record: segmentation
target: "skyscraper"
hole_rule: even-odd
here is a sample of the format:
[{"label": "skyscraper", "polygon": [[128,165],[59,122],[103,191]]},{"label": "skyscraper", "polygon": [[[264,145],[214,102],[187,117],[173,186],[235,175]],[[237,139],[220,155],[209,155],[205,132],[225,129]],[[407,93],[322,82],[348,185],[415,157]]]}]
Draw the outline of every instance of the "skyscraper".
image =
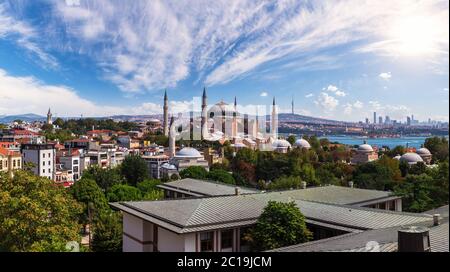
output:
[{"label": "skyscraper", "polygon": [[383,124],[383,117],[381,116],[380,115],[378,120],[380,121],[377,123],[382,124]]},{"label": "skyscraper", "polygon": [[373,123],[376,124],[377,122],[377,114],[375,111],[373,114]]},{"label": "skyscraper", "polygon": [[390,118],[391,117],[387,116],[385,118],[385,124],[390,124],[391,122]]},{"label": "skyscraper", "polygon": [[411,124],[411,117],[407,116],[407,125],[410,126]]},{"label": "skyscraper", "polygon": [[369,118],[366,118],[365,121],[366,124],[369,124]]}]

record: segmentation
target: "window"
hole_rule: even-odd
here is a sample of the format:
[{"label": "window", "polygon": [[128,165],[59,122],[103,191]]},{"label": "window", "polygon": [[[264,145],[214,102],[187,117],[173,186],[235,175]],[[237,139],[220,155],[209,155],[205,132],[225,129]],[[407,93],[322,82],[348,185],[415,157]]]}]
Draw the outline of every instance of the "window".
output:
[{"label": "window", "polygon": [[79,161],[78,160],[74,160],[73,163],[74,165],[78,165]]},{"label": "window", "polygon": [[42,169],[43,173],[45,173],[45,169]]},{"label": "window", "polygon": [[200,234],[200,251],[203,252],[213,251],[213,243],[214,245],[213,236],[214,232],[206,232]]},{"label": "window", "polygon": [[0,170],[3,169],[3,160],[0,160]]},{"label": "window", "polygon": [[381,209],[385,210],[386,208],[386,202],[381,202],[383,203],[379,203],[379,209]]},{"label": "window", "polygon": [[45,158],[45,153],[44,154],[43,152],[42,157]]},{"label": "window", "polygon": [[45,161],[43,161],[43,166],[45,166]]},{"label": "window", "polygon": [[233,247],[234,230],[232,229],[228,230],[221,231],[221,249],[232,249]]},{"label": "window", "polygon": [[240,250],[241,252],[245,252],[249,251],[249,242],[246,238],[247,234],[249,233],[250,229],[249,227],[245,227],[240,229]]},{"label": "window", "polygon": [[394,211],[396,210],[396,201],[394,200],[392,201],[390,201],[389,204],[389,210]]},{"label": "window", "polygon": [[50,166],[51,165],[51,161],[48,161],[48,165]]},{"label": "window", "polygon": [[21,163],[20,159],[16,161],[18,162],[17,163],[18,167],[21,167]]},{"label": "window", "polygon": [[15,169],[16,165],[16,160],[13,160],[13,166]]}]

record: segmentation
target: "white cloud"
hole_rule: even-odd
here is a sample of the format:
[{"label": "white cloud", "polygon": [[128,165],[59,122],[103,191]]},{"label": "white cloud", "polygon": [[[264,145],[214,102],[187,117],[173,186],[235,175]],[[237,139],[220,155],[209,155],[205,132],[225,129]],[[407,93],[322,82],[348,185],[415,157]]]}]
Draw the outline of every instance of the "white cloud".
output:
[{"label": "white cloud", "polygon": [[[10,75],[5,71],[0,68],[0,115],[10,115],[28,113],[35,113],[45,115],[49,107],[59,116],[73,117],[77,117],[82,115],[86,117],[91,116],[107,116],[121,114],[129,115],[146,114],[158,114],[162,113],[162,105],[149,102],[143,103],[137,106],[108,106],[100,105],[79,96],[75,90],[65,86],[48,85],[32,77],[15,77]],[[191,101],[171,101],[169,107],[171,113],[184,112],[189,111],[192,107]]]},{"label": "white cloud", "polygon": [[0,39],[11,39],[15,41],[17,45],[23,48],[33,55],[33,56],[37,57],[44,66],[50,68],[57,68],[59,65],[56,59],[52,56],[44,51],[35,41],[39,35],[36,29],[31,26],[25,22],[14,18],[8,13],[6,3],[0,3]]},{"label": "white cloud", "polygon": [[336,96],[345,97],[347,94],[344,92],[339,90],[335,92],[335,94]]},{"label": "white cloud", "polygon": [[357,108],[358,109],[364,108],[362,107],[364,106],[363,102],[362,102],[358,100],[359,101],[354,102],[353,107]]},{"label": "white cloud", "polygon": [[263,97],[267,97],[268,95],[268,93],[264,91],[265,92],[261,92],[260,96]]},{"label": "white cloud", "polygon": [[342,90],[341,90],[337,87],[333,85],[329,85],[328,87],[322,89],[330,92],[333,92],[336,96],[343,97],[344,97],[348,94],[346,93]]},{"label": "white cloud", "polygon": [[327,91],[334,92],[338,91],[338,87],[337,87],[333,85],[330,85],[326,88],[325,88]]},{"label": "white cloud", "polygon": [[310,93],[304,96],[307,98],[310,98],[314,96],[314,94],[312,93]]},{"label": "white cloud", "polygon": [[360,101],[359,100],[353,103],[346,103],[344,106],[343,104],[344,114],[348,115],[352,114],[354,110],[359,110],[363,108],[364,104]]},{"label": "white cloud", "polygon": [[327,111],[332,111],[339,105],[339,101],[335,98],[332,96],[331,96],[324,92],[322,92],[314,102],[317,105],[323,109],[324,111],[329,112]]},{"label": "white cloud", "polygon": [[382,72],[384,73],[380,73],[379,76],[381,79],[386,80],[390,80],[392,76],[391,73],[392,72]]}]

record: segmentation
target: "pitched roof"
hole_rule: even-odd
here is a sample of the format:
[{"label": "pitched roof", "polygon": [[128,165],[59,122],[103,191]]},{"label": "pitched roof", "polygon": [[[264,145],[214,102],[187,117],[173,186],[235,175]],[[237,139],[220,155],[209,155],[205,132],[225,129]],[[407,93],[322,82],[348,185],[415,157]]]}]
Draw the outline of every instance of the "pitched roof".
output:
[{"label": "pitched roof", "polygon": [[194,232],[200,229],[219,229],[231,225],[238,226],[255,223],[265,207],[270,200],[286,202],[294,201],[306,218],[323,223],[361,230],[382,228],[432,220],[430,215],[404,213],[357,207],[346,205],[328,204],[302,200],[298,190],[291,191],[212,197],[154,201],[111,203],[111,206],[146,220],[153,222],[178,233]]},{"label": "pitched roof", "polygon": [[[198,196],[212,196],[227,195],[231,195],[235,194],[235,190],[236,186],[223,183],[219,182],[202,180],[188,178],[165,183],[157,186],[160,188],[165,189],[187,193]],[[257,193],[261,191],[251,188],[245,188],[241,187],[239,189],[241,194]]]}]

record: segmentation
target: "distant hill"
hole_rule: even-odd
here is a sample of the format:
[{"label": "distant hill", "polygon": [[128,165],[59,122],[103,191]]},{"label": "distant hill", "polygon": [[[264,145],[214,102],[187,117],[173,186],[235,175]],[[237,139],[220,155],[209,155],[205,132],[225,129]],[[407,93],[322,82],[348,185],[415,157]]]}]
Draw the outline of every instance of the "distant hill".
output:
[{"label": "distant hill", "polygon": [[9,123],[14,121],[15,120],[20,120],[28,122],[37,121],[41,121],[46,120],[46,117],[31,113],[27,113],[29,114],[14,115],[0,116],[0,123]]}]

